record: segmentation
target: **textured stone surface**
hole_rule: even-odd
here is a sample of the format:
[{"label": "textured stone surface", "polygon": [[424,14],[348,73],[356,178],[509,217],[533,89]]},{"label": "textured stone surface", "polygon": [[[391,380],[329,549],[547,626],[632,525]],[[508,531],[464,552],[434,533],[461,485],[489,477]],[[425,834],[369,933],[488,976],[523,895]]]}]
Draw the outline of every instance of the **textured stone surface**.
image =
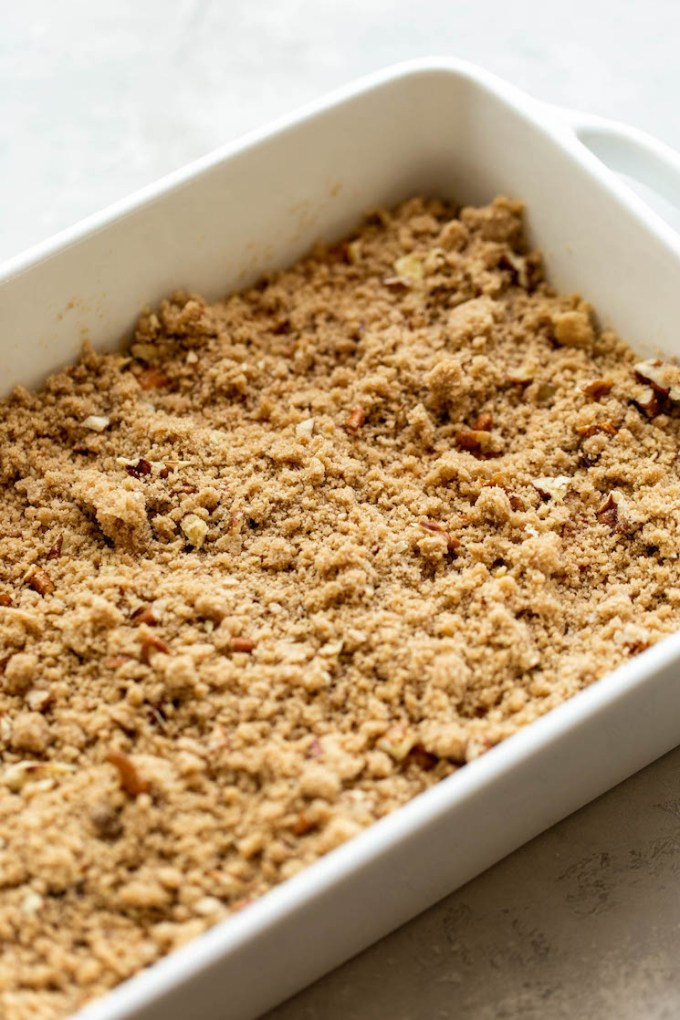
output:
[{"label": "textured stone surface", "polygon": [[[548,101],[618,117],[680,146],[678,38],[680,7],[675,0],[650,0],[646,3],[580,0],[558,6],[539,0],[515,0],[511,7],[499,0],[343,0],[228,0],[119,0],[106,6],[81,0],[28,0],[4,7],[0,51],[0,182],[0,258],[13,254],[239,134],[355,76],[397,60],[435,52],[454,54],[480,63]],[[680,751],[676,751],[542,836],[451,897],[272,1014],[272,1020],[410,1020],[513,1018],[671,1018],[680,1014],[677,938],[680,927]]]},{"label": "textured stone surface", "polygon": [[440,903],[272,1013],[267,1020],[462,1020],[516,1020],[597,1020],[606,1016],[624,1020],[675,1018],[680,1012],[677,936],[680,920],[677,891],[680,868],[680,748],[537,838]]}]

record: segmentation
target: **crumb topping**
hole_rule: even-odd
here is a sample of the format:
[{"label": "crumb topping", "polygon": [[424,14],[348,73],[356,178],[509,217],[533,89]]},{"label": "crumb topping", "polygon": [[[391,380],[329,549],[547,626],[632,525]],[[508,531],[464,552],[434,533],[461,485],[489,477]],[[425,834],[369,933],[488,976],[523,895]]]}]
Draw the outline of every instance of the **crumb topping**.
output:
[{"label": "crumb topping", "polygon": [[211,306],[196,294],[178,293],[143,315],[125,356],[86,351],[78,364],[53,376],[39,394],[18,387],[0,408],[0,1012],[6,1020],[58,1020],[246,904],[677,628],[680,620],[679,368],[636,358],[579,297],[556,294],[543,280],[541,259],[523,240],[521,203],[500,197],[487,207],[459,209],[418,198],[372,215],[349,242],[318,248],[292,268]]}]

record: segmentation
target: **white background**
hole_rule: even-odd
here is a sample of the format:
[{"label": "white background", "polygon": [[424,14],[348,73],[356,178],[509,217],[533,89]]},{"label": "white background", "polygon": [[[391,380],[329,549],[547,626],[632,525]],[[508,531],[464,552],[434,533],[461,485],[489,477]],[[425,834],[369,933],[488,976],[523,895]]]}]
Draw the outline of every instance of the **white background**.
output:
[{"label": "white background", "polygon": [[435,53],[450,54],[476,61],[544,99],[628,120],[680,147],[680,3],[674,0],[575,0],[559,4],[544,0],[180,0],[0,0],[0,258],[9,256],[218,145],[362,73],[404,58]]},{"label": "white background", "polygon": [[[218,145],[362,73],[405,58],[441,52],[476,61],[543,99],[629,121],[680,148],[680,3],[676,0],[573,0],[558,5],[547,0],[249,0],[57,0],[0,0],[0,258],[9,256]],[[675,752],[507,859],[491,871],[278,1011],[276,1020],[408,1020],[524,1018],[587,1020],[615,1015],[618,1019],[680,1017],[678,936],[680,925],[680,752]]]}]

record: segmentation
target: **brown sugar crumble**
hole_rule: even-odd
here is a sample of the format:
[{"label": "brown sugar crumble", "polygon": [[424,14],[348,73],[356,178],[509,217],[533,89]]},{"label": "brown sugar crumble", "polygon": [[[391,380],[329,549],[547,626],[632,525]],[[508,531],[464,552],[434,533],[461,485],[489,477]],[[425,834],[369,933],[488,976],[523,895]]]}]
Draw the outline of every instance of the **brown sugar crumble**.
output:
[{"label": "brown sugar crumble", "polygon": [[18,387],[0,408],[0,1014],[6,1020],[55,1020],[66,1015],[249,902],[680,626],[679,367],[636,358],[579,297],[557,295],[543,280],[540,255],[526,248],[520,203],[501,198],[487,207],[459,209],[418,198],[371,216],[349,242],[317,250],[293,267],[215,305],[181,292],[142,316],[126,356],[85,352],[79,364],[53,376],[39,394]]}]

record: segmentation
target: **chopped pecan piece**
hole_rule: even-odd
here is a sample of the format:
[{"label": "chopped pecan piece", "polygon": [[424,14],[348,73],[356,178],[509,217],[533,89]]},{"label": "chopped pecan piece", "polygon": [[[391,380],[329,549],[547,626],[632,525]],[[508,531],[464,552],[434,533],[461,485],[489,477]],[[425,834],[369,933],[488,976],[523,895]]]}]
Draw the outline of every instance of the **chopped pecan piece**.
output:
[{"label": "chopped pecan piece", "polygon": [[147,711],[148,718],[151,723],[157,725],[162,732],[166,732],[166,718],[163,713],[161,706],[149,705]]},{"label": "chopped pecan piece", "polygon": [[445,536],[447,543],[447,549],[450,554],[454,552],[460,547],[460,540],[449,531],[439,522],[429,519],[425,519],[419,522],[419,526],[424,530],[434,533],[439,533]]},{"label": "chopped pecan piece", "polygon": [[528,289],[530,284],[530,278],[527,265],[527,259],[508,249],[502,256],[499,265],[509,268],[512,272],[514,278],[522,288]]},{"label": "chopped pecan piece", "polygon": [[253,652],[256,646],[256,642],[246,638],[240,637],[232,637],[230,641],[230,647],[231,651],[249,654]]},{"label": "chopped pecan piece", "polygon": [[82,426],[87,429],[99,433],[104,432],[109,426],[111,422],[107,416],[95,415],[91,415],[82,421]]},{"label": "chopped pecan piece", "polygon": [[150,475],[152,472],[152,464],[144,458],[140,458],[136,463],[125,465],[126,472],[131,476],[137,478]]},{"label": "chopped pecan piece", "polygon": [[136,342],[130,347],[130,352],[133,357],[145,362],[148,364],[158,361],[162,358],[164,353],[163,346],[157,344],[142,342]]},{"label": "chopped pecan piece", "polygon": [[460,540],[449,532],[446,533],[447,546],[447,550],[449,554],[453,555],[457,550],[460,546]]},{"label": "chopped pecan piece", "polygon": [[621,495],[615,492],[611,492],[605,501],[595,513],[599,522],[607,525],[611,530],[625,534],[635,530],[635,519],[631,517],[626,502]]},{"label": "chopped pecan piece", "polygon": [[107,753],[106,760],[116,768],[119,774],[120,784],[125,793],[132,797],[136,797],[148,790],[148,784],[140,775],[132,759],[125,753],[117,749],[112,749]]},{"label": "chopped pecan piece", "polygon": [[512,384],[523,386],[525,386],[532,382],[534,378],[534,370],[525,366],[521,366],[508,372],[507,381]]},{"label": "chopped pecan piece", "polygon": [[526,507],[524,500],[519,496],[511,491],[508,480],[502,473],[496,473],[483,483],[484,486],[496,486],[502,489],[506,494],[513,510],[525,511]]},{"label": "chopped pecan piece", "polygon": [[41,712],[46,710],[52,701],[52,693],[50,689],[46,688],[33,688],[27,692],[25,699],[27,705],[31,712]]},{"label": "chopped pecan piece", "polygon": [[12,607],[13,603],[12,597],[8,593],[0,592],[0,607]]},{"label": "chopped pecan piece", "polygon": [[417,285],[421,283],[424,277],[424,267],[422,259],[416,254],[410,253],[402,256],[396,259],[393,266],[399,280],[404,281],[409,285]]},{"label": "chopped pecan piece", "polygon": [[616,427],[609,421],[599,423],[595,423],[590,425],[577,426],[576,430],[583,440],[599,433],[604,433],[611,436],[616,435],[617,431]]},{"label": "chopped pecan piece", "polygon": [[491,415],[487,413],[481,415],[472,423],[472,431],[480,431],[487,432],[491,430],[493,424],[493,420]]},{"label": "chopped pecan piece", "polygon": [[662,411],[664,400],[664,394],[652,386],[645,386],[640,389],[637,394],[632,400],[633,405],[639,409],[646,417],[651,419],[657,415]]},{"label": "chopped pecan piece", "polygon": [[596,514],[601,523],[606,524],[614,530],[618,523],[618,506],[611,493],[607,499],[596,512]]},{"label": "chopped pecan piece", "polygon": [[487,430],[471,429],[457,431],[455,435],[455,440],[459,447],[474,454],[483,454],[490,448],[490,434]]},{"label": "chopped pecan piece", "polygon": [[445,533],[445,529],[443,525],[431,519],[425,519],[419,522],[419,526],[425,530],[437,533]]},{"label": "chopped pecan piece", "polygon": [[110,657],[104,660],[104,667],[115,670],[121,667],[128,661],[130,661],[130,656],[123,654]]},{"label": "chopped pecan piece", "polygon": [[38,781],[48,778],[58,778],[75,772],[75,766],[51,760],[47,761],[22,760],[7,767],[0,775],[0,780],[13,792],[18,793],[30,782]]},{"label": "chopped pecan piece", "polygon": [[240,511],[233,511],[230,515],[227,524],[227,531],[231,534],[235,533],[241,530],[241,526],[244,519],[244,514]]},{"label": "chopped pecan piece", "polygon": [[376,742],[376,747],[385,752],[396,761],[400,762],[404,760],[417,742],[415,734],[403,723],[397,723],[390,727]]},{"label": "chopped pecan piece", "polygon": [[310,438],[313,432],[315,423],[315,421],[313,417],[304,420],[297,424],[296,429],[296,435],[300,438]]},{"label": "chopped pecan piece", "polygon": [[351,432],[356,432],[365,424],[366,418],[365,413],[362,407],[358,406],[351,410],[344,423],[344,427]]},{"label": "chopped pecan piece", "polygon": [[165,641],[153,634],[144,634],[141,638],[141,657],[143,662],[148,665],[150,661],[152,653],[156,651],[167,654],[171,651]]},{"label": "chopped pecan piece", "polygon": [[640,380],[647,382],[661,394],[675,402],[680,401],[680,366],[670,363],[666,363],[659,360],[649,360],[635,364],[635,373]]},{"label": "chopped pecan piece", "polygon": [[[204,544],[209,530],[206,522],[195,513],[190,513],[181,520],[180,526],[190,545],[199,550]],[[185,487],[183,491],[191,491],[191,487]]]},{"label": "chopped pecan piece", "polygon": [[145,623],[149,626],[154,626],[158,625],[159,621],[154,612],[152,606],[148,605],[141,605],[130,614],[130,619],[140,625]]},{"label": "chopped pecan piece", "polygon": [[54,560],[59,558],[61,554],[63,543],[63,534],[60,534],[55,541],[53,545],[47,554],[46,559],[49,560]]},{"label": "chopped pecan piece", "polygon": [[34,590],[43,597],[52,593],[56,590],[56,586],[45,570],[36,566],[29,573],[26,578],[27,584]]},{"label": "chopped pecan piece", "polygon": [[604,396],[608,395],[614,386],[613,380],[598,378],[582,386],[582,392],[587,396],[593,399],[598,400]]},{"label": "chopped pecan piece", "polygon": [[138,383],[143,390],[159,389],[168,386],[171,381],[167,374],[158,368],[151,367],[144,370],[136,376]]},{"label": "chopped pecan piece", "polygon": [[303,811],[297,816],[297,818],[290,828],[294,835],[300,836],[304,835],[318,827],[318,822],[312,819]]},{"label": "chopped pecan piece", "polygon": [[533,486],[544,496],[556,500],[562,500],[566,494],[572,481],[571,477],[567,476],[562,476],[550,477],[546,476],[537,478],[532,482]]},{"label": "chopped pecan piece", "polygon": [[614,489],[595,513],[600,524],[605,524],[621,534],[631,534],[642,526],[643,521],[638,512],[624,497],[620,492]]},{"label": "chopped pecan piece", "polygon": [[405,759],[405,765],[413,764],[422,771],[428,772],[435,768],[439,761],[438,757],[425,749],[422,744],[415,744],[408,753]]}]

